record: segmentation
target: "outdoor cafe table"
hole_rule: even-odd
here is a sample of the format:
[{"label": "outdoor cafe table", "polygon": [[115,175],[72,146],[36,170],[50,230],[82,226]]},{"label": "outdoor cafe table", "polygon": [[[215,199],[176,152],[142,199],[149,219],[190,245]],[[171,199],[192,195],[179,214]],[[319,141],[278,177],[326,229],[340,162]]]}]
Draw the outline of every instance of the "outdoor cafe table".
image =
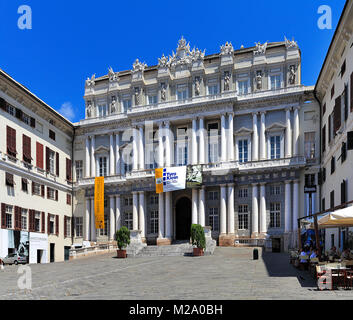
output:
[{"label": "outdoor cafe table", "polygon": [[[330,264],[320,265],[319,266],[320,271],[329,270],[331,271],[331,290],[337,284],[342,283],[340,284],[345,283],[345,270],[351,270],[350,266],[342,266],[341,264],[333,263],[328,263]],[[337,276],[333,273],[332,272],[333,270],[338,271],[343,271],[344,275],[342,276]]]}]

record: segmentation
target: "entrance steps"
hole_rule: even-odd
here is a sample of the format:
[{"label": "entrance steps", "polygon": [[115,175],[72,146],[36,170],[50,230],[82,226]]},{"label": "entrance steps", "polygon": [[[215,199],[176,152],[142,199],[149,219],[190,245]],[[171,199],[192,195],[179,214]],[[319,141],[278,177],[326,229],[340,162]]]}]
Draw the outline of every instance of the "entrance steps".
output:
[{"label": "entrance steps", "polygon": [[167,256],[183,256],[192,255],[193,253],[193,247],[191,244],[187,243],[182,243],[184,244],[176,244],[164,246],[147,246],[142,249],[136,256],[137,257],[146,257]]}]

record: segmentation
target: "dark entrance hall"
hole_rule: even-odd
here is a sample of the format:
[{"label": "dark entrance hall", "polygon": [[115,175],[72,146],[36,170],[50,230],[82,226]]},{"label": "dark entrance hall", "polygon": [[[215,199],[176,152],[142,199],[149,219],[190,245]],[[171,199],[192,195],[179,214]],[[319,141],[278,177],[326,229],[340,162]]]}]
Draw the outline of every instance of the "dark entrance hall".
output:
[{"label": "dark entrance hall", "polygon": [[178,201],[176,205],[176,240],[190,240],[191,218],[191,200],[186,197],[184,197],[179,200]]}]

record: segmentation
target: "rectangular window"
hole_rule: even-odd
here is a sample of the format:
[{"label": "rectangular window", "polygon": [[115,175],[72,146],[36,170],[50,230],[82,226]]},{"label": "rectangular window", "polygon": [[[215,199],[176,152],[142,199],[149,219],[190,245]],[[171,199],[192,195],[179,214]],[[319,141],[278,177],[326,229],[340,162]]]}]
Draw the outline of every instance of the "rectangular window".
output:
[{"label": "rectangular window", "polygon": [[159,203],[159,196],[151,196],[150,199],[150,204],[153,205],[158,205]]},{"label": "rectangular window", "polygon": [[132,206],[133,204],[133,198],[131,197],[129,198],[125,198],[124,200],[125,206]]},{"label": "rectangular window", "polygon": [[15,183],[14,182],[14,178],[13,174],[7,173],[6,171],[5,178],[5,182],[6,186],[13,187],[14,187]]},{"label": "rectangular window", "polygon": [[48,169],[50,173],[54,175],[55,173],[55,152],[51,150],[48,148],[47,147],[48,157],[48,161],[49,161],[48,165]]},{"label": "rectangular window", "polygon": [[157,104],[158,100],[158,96],[156,95],[149,95],[148,98],[148,104],[150,105]]},{"label": "rectangular window", "polygon": [[239,95],[244,95],[248,94],[249,90],[248,84],[248,80],[244,81],[238,81],[238,87]]},{"label": "rectangular window", "polygon": [[238,197],[241,198],[248,198],[248,188],[240,188],[238,192]]},{"label": "rectangular window", "polygon": [[347,182],[348,181],[344,180],[343,181],[341,184],[341,204],[345,204],[347,201]]},{"label": "rectangular window", "polygon": [[248,205],[239,205],[238,216],[239,226],[239,230],[248,230],[249,228],[249,214]]},{"label": "rectangular window", "polygon": [[279,75],[272,75],[274,76],[270,76],[271,86],[271,90],[273,90],[280,89],[281,87],[281,76]]},{"label": "rectangular window", "polygon": [[158,210],[151,210],[151,216],[150,225],[151,231],[150,229],[151,234],[158,234],[159,230],[159,214]]},{"label": "rectangular window", "polygon": [[21,212],[21,224],[22,230],[26,231],[28,227],[27,225],[28,217],[28,210],[26,209],[22,209]]},{"label": "rectangular window", "polygon": [[188,89],[186,85],[178,85],[177,88],[177,100],[186,100],[188,97]]},{"label": "rectangular window", "polygon": [[346,69],[346,61],[345,59],[341,67],[341,79],[345,73]]},{"label": "rectangular window", "polygon": [[209,208],[209,225],[212,229],[212,231],[218,231],[219,229],[219,209],[217,208]]},{"label": "rectangular window", "polygon": [[325,205],[325,198],[323,198],[322,201],[322,206],[321,210],[324,211],[326,210]]},{"label": "rectangular window", "polygon": [[341,96],[340,96],[336,98],[335,103],[333,115],[333,127],[334,131],[333,132],[334,136],[336,135],[338,130],[340,129],[342,121],[341,117],[342,115],[342,110]]},{"label": "rectangular window", "polygon": [[69,217],[65,217],[65,237],[71,237],[71,218]]},{"label": "rectangular window", "polygon": [[55,195],[56,193],[54,189],[47,187],[47,198],[53,200],[57,199],[55,197]]},{"label": "rectangular window", "polygon": [[24,178],[22,178],[22,191],[24,192],[28,192],[28,180]]},{"label": "rectangular window", "polygon": [[132,106],[131,99],[126,99],[124,100],[123,101],[123,107],[124,113],[128,113],[126,112],[131,109]]},{"label": "rectangular window", "polygon": [[23,161],[27,163],[31,164],[32,159],[31,154],[31,138],[25,135],[23,135]]},{"label": "rectangular window", "polygon": [[71,205],[72,203],[72,198],[71,194],[67,194],[67,205]]},{"label": "rectangular window", "polygon": [[325,152],[326,148],[326,125],[325,125],[322,130],[322,151]]},{"label": "rectangular window", "polygon": [[270,194],[273,195],[280,195],[281,193],[281,186],[279,185],[272,185],[270,188]]},{"label": "rectangular window", "polygon": [[34,223],[35,230],[33,231],[37,232],[40,232],[41,230],[40,231],[41,223],[41,213],[37,211],[35,211],[35,221],[34,219],[35,225]]},{"label": "rectangular window", "polygon": [[72,181],[72,163],[71,159],[68,159],[67,157],[66,162],[66,180],[70,182]]},{"label": "rectangular window", "polygon": [[50,215],[49,224],[49,234],[54,234],[55,232],[55,217],[54,215]]},{"label": "rectangular window", "polygon": [[55,141],[56,139],[56,135],[54,131],[50,130],[49,131],[49,138]]},{"label": "rectangular window", "polygon": [[16,130],[8,126],[7,127],[7,154],[12,157],[16,158],[17,153],[16,148]]},{"label": "rectangular window", "polygon": [[36,166],[41,169],[44,170],[43,152],[43,145],[38,142],[36,144]]},{"label": "rectangular window", "polygon": [[75,231],[76,237],[82,237],[83,235],[83,217],[75,217]]},{"label": "rectangular window", "polygon": [[6,227],[8,229],[12,229],[13,225],[13,206],[6,205],[5,207],[5,211]]},{"label": "rectangular window", "polygon": [[315,159],[316,146],[315,143],[315,132],[306,132],[304,138],[305,157],[308,159]]},{"label": "rectangular window", "polygon": [[213,85],[208,85],[208,91],[209,95],[215,95],[219,93],[218,86],[217,84],[211,84]]},{"label": "rectangular window", "polygon": [[347,157],[347,144],[344,142],[342,142],[341,151],[341,163],[344,163],[346,161]]},{"label": "rectangular window", "polygon": [[281,157],[281,137],[279,136],[272,136],[270,139],[271,155],[271,159],[280,159]]},{"label": "rectangular window", "polygon": [[239,161],[240,163],[244,163],[248,162],[248,140],[239,140],[238,144],[239,154]]},{"label": "rectangular window", "polygon": [[331,99],[332,99],[335,93],[335,86],[334,83],[331,89]]},{"label": "rectangular window", "polygon": [[326,112],[326,102],[323,106],[323,116]]},{"label": "rectangular window", "polygon": [[219,200],[219,192],[217,191],[209,191],[208,194],[208,200],[212,201]]},{"label": "rectangular window", "polygon": [[270,228],[280,228],[281,206],[281,204],[279,203],[271,203],[270,206]]},{"label": "rectangular window", "polygon": [[130,231],[133,230],[133,214],[130,212],[125,212],[125,225]]},{"label": "rectangular window", "polygon": [[316,185],[315,178],[315,174],[308,174],[306,175],[305,176],[305,187],[312,187]]},{"label": "rectangular window", "polygon": [[100,177],[104,177],[107,176],[107,157],[99,157],[99,175]]},{"label": "rectangular window", "polygon": [[334,191],[335,190],[331,191],[330,196],[330,207],[332,210],[335,206],[335,196]]},{"label": "rectangular window", "polygon": [[107,105],[98,105],[98,116],[101,117],[105,117],[107,114]]},{"label": "rectangular window", "polygon": [[83,177],[83,161],[81,160],[75,162],[76,176],[77,181],[78,179],[82,179]]}]

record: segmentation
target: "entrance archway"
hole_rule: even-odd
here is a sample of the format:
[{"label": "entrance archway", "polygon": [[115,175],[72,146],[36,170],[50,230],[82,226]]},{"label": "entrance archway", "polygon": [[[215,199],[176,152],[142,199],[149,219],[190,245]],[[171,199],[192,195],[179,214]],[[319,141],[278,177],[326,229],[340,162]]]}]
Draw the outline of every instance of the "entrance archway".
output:
[{"label": "entrance archway", "polygon": [[192,207],[191,201],[188,197],[184,197],[180,199],[179,199],[176,204],[176,240],[190,240],[191,219]]}]

